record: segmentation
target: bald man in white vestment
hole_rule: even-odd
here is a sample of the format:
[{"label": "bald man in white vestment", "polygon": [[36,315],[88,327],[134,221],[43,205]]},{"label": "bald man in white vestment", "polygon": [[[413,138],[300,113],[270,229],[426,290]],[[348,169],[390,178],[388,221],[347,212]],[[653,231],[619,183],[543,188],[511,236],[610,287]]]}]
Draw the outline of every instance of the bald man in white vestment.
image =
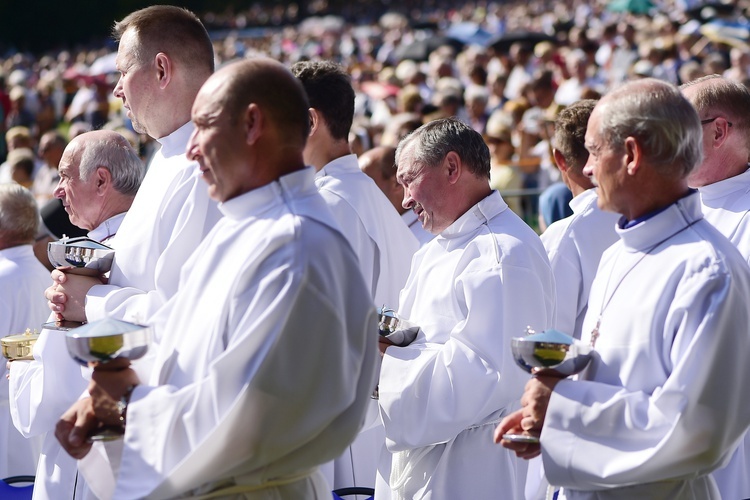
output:
[{"label": "bald man in white vestment", "polygon": [[[0,337],[24,333],[27,329],[38,331],[48,313],[43,293],[49,284],[49,273],[34,255],[32,246],[38,228],[39,214],[34,197],[28,190],[15,183],[0,184]],[[41,438],[27,439],[14,428],[9,407],[9,382],[6,376],[6,368],[3,362],[0,377],[0,478],[18,475],[34,475],[41,447]]]},{"label": "bald man in white vestment", "polygon": [[[750,262],[750,175],[748,160],[750,156],[750,138],[746,135],[750,127],[750,91],[743,85],[716,75],[710,75],[680,86],[682,93],[697,110],[703,126],[704,144],[704,159],[688,179],[689,186],[699,189],[704,217],[736,246],[746,261]],[[713,474],[723,498],[750,498],[750,439],[746,437],[727,466],[716,471]]]},{"label": "bald man in white vestment", "polygon": [[[388,200],[372,180],[360,170],[356,155],[351,154],[348,138],[354,115],[354,93],[349,76],[341,66],[329,61],[312,61],[296,63],[291,70],[304,86],[310,102],[311,131],[304,153],[305,163],[316,168],[315,182],[359,260],[361,271],[370,290],[375,305],[394,308],[408,276],[412,257],[419,244]],[[324,470],[335,488],[356,486],[374,487],[379,448],[384,440],[382,427],[377,418],[377,404],[372,402],[365,429],[343,456]]]},{"label": "bald man in white vestment", "polygon": [[[655,79],[644,79],[624,85],[601,99],[590,117],[585,140],[590,156],[584,171],[599,183],[599,207],[622,214],[617,229],[620,240],[605,253],[589,297],[589,309],[583,324],[583,341],[595,346],[595,356],[577,381],[541,376],[530,379],[521,402],[522,409],[505,418],[496,431],[495,439],[525,459],[541,454],[548,482],[563,488],[562,497],[570,499],[720,499],[720,494],[710,472],[727,463],[750,424],[750,410],[742,385],[734,382],[750,377],[746,354],[750,348],[750,334],[736,326],[749,324],[750,269],[735,247],[702,217],[699,195],[688,188],[688,175],[702,160],[702,134],[699,116],[675,86]],[[541,444],[520,444],[501,439],[506,433],[541,433]]]},{"label": "bald man in white vestment", "polygon": [[[219,200],[225,217],[198,248],[181,275],[180,290],[158,315],[167,316],[150,381],[140,381],[134,370],[94,371],[90,394],[64,415],[55,433],[69,452],[80,459],[90,451],[84,435],[96,424],[88,410],[102,423],[125,422],[125,437],[113,498],[172,498],[182,495],[262,499],[330,499],[330,488],[317,467],[341,453],[361,427],[367,403],[375,383],[377,319],[356,258],[315,187],[313,170],[304,167],[302,153],[309,128],[308,103],[302,86],[285,67],[271,59],[257,58],[229,65],[212,76],[202,88],[192,110],[196,129],[188,146],[188,155],[199,163],[213,199]],[[117,411],[114,402],[124,400],[124,407]]]},{"label": "bald man in white vestment", "polygon": [[398,181],[404,188],[403,206],[414,211],[425,229],[437,236],[416,253],[410,275],[401,295],[398,312],[421,327],[413,343],[403,348],[381,343],[383,356],[379,385],[380,413],[385,426],[386,444],[382,451],[375,494],[377,499],[429,498],[435,500],[465,498],[523,498],[525,466],[510,453],[498,453],[491,441],[495,424],[516,405],[528,375],[515,364],[510,349],[511,338],[523,335],[527,325],[540,332],[554,325],[554,279],[540,238],[508,207],[499,193],[489,188],[490,153],[481,135],[454,118],[429,122],[400,143],[396,156]]},{"label": "bald man in white vestment", "polygon": [[[52,432],[59,417],[87,388],[87,380],[81,376],[81,366],[70,357],[67,350],[64,332],[44,328],[34,346],[32,361],[16,361],[11,364],[10,377],[10,402],[14,425],[26,437],[45,435],[34,487],[34,498],[67,498],[82,494],[84,481],[77,477],[77,464],[60,446]],[[88,237],[115,248],[120,225],[137,192],[144,174],[143,163],[125,138],[113,131],[101,130],[84,133],[73,139],[65,149],[59,165],[60,180],[53,194],[61,200],[73,224],[88,230]],[[54,312],[48,321],[54,322]]]}]

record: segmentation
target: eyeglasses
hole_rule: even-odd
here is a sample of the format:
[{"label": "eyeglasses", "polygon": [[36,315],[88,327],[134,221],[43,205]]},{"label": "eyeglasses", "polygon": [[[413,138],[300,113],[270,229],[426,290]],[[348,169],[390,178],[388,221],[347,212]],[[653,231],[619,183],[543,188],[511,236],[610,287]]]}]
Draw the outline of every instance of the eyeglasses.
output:
[{"label": "eyeglasses", "polygon": [[[717,116],[709,119],[701,120],[701,125],[705,125],[706,124],[711,123],[720,117]],[[727,122],[728,126],[732,127],[732,123],[728,121]]]}]

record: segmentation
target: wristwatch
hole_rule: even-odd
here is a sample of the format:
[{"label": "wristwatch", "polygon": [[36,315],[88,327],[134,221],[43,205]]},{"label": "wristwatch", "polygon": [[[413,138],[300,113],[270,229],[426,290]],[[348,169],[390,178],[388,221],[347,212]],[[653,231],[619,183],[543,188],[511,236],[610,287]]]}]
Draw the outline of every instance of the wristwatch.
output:
[{"label": "wristwatch", "polygon": [[133,390],[136,386],[132,385],[128,386],[125,392],[120,399],[115,405],[119,416],[120,423],[124,426],[126,423],[126,417],[127,407]]}]

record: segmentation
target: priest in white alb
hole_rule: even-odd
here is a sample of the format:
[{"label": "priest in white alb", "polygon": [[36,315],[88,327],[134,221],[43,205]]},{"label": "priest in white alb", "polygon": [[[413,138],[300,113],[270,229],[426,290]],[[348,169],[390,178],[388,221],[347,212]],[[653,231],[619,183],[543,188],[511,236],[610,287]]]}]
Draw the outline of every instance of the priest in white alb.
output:
[{"label": "priest in white alb", "polygon": [[[81,366],[70,357],[67,350],[64,331],[44,328],[33,348],[34,359],[30,361],[13,361],[10,371],[10,402],[14,425],[26,437],[45,435],[34,490],[35,498],[55,498],[73,496],[75,491],[82,492],[83,480],[77,481],[76,462],[63,451],[52,432],[59,417],[87,388],[87,380],[82,376]],[[73,139],[64,150],[59,166],[60,180],[53,195],[61,199],[73,225],[89,230],[88,237],[115,249],[119,227],[133,200],[143,177],[143,163],[125,138],[113,131],[100,130],[84,133]],[[47,322],[55,322],[54,312]]]},{"label": "priest in white alb", "polygon": [[427,123],[400,143],[396,156],[398,182],[404,187],[404,207],[414,210],[424,228],[437,236],[416,253],[407,284],[401,294],[397,313],[421,327],[415,341],[404,348],[380,343],[383,358],[379,382],[379,405],[387,439],[381,455],[375,492],[376,499],[414,499],[502,498],[522,499],[526,467],[509,453],[498,453],[491,440],[494,426],[516,406],[528,374],[516,365],[510,350],[511,338],[524,335],[527,327],[540,331],[554,326],[554,281],[547,257],[539,237],[506,205],[500,194],[489,187],[490,155],[481,135],[456,119],[443,119]]},{"label": "priest in white alb", "polygon": [[[0,184],[0,337],[21,334],[27,331],[38,331],[48,314],[43,292],[49,284],[49,273],[34,255],[32,246],[38,228],[39,214],[36,202],[30,191],[15,183]],[[0,371],[0,479],[17,475],[34,475],[41,447],[41,438],[26,439],[13,425],[9,405],[9,382],[4,359]],[[13,361],[11,365],[23,361]]]},{"label": "priest in white alb", "polygon": [[[721,499],[711,472],[727,463],[750,425],[750,410],[741,381],[750,377],[746,354],[750,349],[750,334],[745,327],[750,320],[750,269],[733,244],[702,217],[699,195],[688,187],[688,175],[702,160],[702,136],[700,117],[675,86],[656,79],[644,79],[629,83],[601,98],[589,119],[585,143],[590,155],[584,171],[595,178],[599,188],[599,207],[622,214],[617,229],[620,241],[606,251],[592,287],[581,339],[595,347],[595,356],[577,381],[539,375],[528,382],[522,401],[522,409],[505,418],[496,431],[495,439],[525,459],[541,454],[547,479],[553,485],[562,486],[562,499]],[[541,433],[541,444],[519,444],[502,439],[506,433]]]},{"label": "priest in white alb", "polygon": [[[315,183],[358,258],[360,269],[376,306],[394,308],[398,302],[399,293],[406,282],[413,255],[420,245],[386,197],[374,182],[360,170],[356,155],[352,154],[348,139],[353,120],[355,95],[350,76],[343,67],[330,61],[303,61],[295,64],[291,70],[303,84],[310,103],[311,131],[304,152],[305,163],[316,170]],[[377,416],[377,405],[373,402],[370,406],[367,422],[363,431],[350,448],[325,471],[334,488],[349,487],[374,487],[379,448],[383,440],[383,431]]]},{"label": "priest in white alb", "polygon": [[[701,119],[704,141],[704,160],[691,174],[688,180],[690,186],[698,189],[700,195],[704,217],[736,246],[747,262],[750,262],[750,173],[748,161],[750,157],[750,139],[746,133],[750,128],[750,91],[744,85],[717,75],[710,75],[681,85],[681,92],[695,107]],[[750,439],[746,436],[727,466],[717,470],[713,474],[723,498],[750,498]]]},{"label": "priest in white alb", "polygon": [[330,488],[317,466],[338,456],[359,431],[375,380],[377,323],[375,311],[354,255],[314,185],[314,170],[304,167],[302,153],[309,128],[306,97],[302,86],[283,65],[270,59],[256,58],[228,65],[210,78],[197,96],[192,115],[196,128],[188,146],[189,157],[199,163],[212,197],[218,201],[225,216],[187,262],[177,295],[157,315],[167,316],[150,381],[141,381],[132,369],[104,372],[95,370],[89,391],[92,397],[80,401],[63,416],[55,434],[71,454],[81,459],[91,451],[84,436],[98,422],[124,422],[125,433],[113,499],[174,498],[181,495],[259,499],[330,498]]}]

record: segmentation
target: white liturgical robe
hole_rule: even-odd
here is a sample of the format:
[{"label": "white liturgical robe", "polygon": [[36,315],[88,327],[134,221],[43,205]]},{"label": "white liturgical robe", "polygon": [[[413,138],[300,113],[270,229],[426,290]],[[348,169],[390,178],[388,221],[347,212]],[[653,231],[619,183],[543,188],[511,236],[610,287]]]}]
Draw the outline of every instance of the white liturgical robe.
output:
[{"label": "white liturgical robe", "polygon": [[556,282],[556,329],[580,339],[582,323],[586,312],[591,284],[597,271],[602,253],[618,239],[615,227],[620,215],[615,213],[602,211],[597,205],[598,196],[595,189],[589,189],[574,198],[570,203],[574,215],[552,223],[540,237],[546,249]]},{"label": "white liturgical robe", "polygon": [[[739,175],[699,188],[704,218],[713,225],[737,247],[742,255],[750,262],[750,168]],[[750,470],[747,475],[750,477]]]},{"label": "white liturgical robe", "polygon": [[[25,437],[44,436],[34,487],[34,499],[74,498],[74,490],[81,492],[84,480],[77,477],[77,461],[64,451],[52,432],[61,415],[77,400],[86,389],[88,382],[81,374],[81,366],[70,357],[66,345],[64,331],[43,329],[33,349],[34,360],[13,362],[11,366],[10,387],[10,405],[14,425]],[[123,212],[108,219],[88,233],[88,237],[112,247],[116,246],[116,234],[125,215]],[[53,313],[46,321],[55,321]],[[47,284],[52,283],[47,272]]]},{"label": "white liturgical robe", "polygon": [[316,470],[318,465],[339,456],[363,424],[366,404],[375,385],[377,319],[370,295],[358,270],[357,260],[314,186],[312,169],[304,169],[223,203],[220,207],[225,216],[185,265],[178,293],[159,314],[168,314],[150,383],[136,386],[128,406],[126,432],[114,499],[169,498],[191,491],[195,494],[231,485],[244,486],[244,499],[330,498],[330,490]]},{"label": "white liturgical robe", "polygon": [[[403,287],[409,274],[412,257],[420,244],[403,222],[393,206],[373,180],[360,170],[356,156],[352,154],[338,158],[328,163],[316,174],[315,185],[330,208],[334,218],[357,255],[361,271],[376,306],[396,307],[400,291]],[[380,446],[384,440],[383,430],[377,418],[377,404],[372,402],[365,429],[343,456],[337,459],[332,474],[330,465],[325,468],[327,478],[334,488],[357,486],[374,487]]]},{"label": "white liturgical robe", "polygon": [[[0,337],[24,333],[27,329],[38,331],[49,313],[44,292],[51,283],[49,272],[36,258],[31,245],[21,245],[0,250]],[[14,428],[9,407],[9,381],[6,377],[6,360],[3,359],[0,371],[0,478],[18,475],[34,475],[41,447],[41,438],[27,439]],[[11,365],[24,361],[13,361]]]},{"label": "white liturgical robe", "polygon": [[[746,170],[742,174],[699,188],[703,209],[704,217],[736,246],[747,262],[750,262],[750,170]],[[727,466],[715,471],[713,476],[724,499],[743,499],[750,498],[750,438],[746,435]]]},{"label": "white liturgical robe", "polygon": [[415,342],[405,347],[388,347],[383,358],[379,386],[381,416],[385,426],[387,448],[381,455],[375,495],[377,499],[457,499],[522,498],[526,464],[506,450],[493,444],[492,436],[497,421],[517,406],[529,375],[515,364],[510,349],[511,338],[523,335],[528,325],[539,332],[554,325],[554,281],[547,257],[539,238],[505,203],[498,192],[494,191],[417,252],[407,284],[401,295],[398,312],[421,327]]},{"label": "white liturgical robe", "polygon": [[118,232],[118,244],[108,284],[94,286],[86,296],[86,315],[89,322],[108,317],[144,324],[176,292],[179,275],[184,263],[221,216],[216,205],[209,197],[197,163],[188,161],[185,155],[186,146],[194,127],[191,121],[170,135],[158,140],[162,147],[155,155],[131,207]]},{"label": "white liturgical robe", "polygon": [[545,472],[550,484],[562,486],[568,499],[705,499],[720,498],[709,472],[726,463],[750,424],[750,411],[743,382],[750,377],[750,365],[746,360],[750,347],[750,335],[744,327],[750,319],[750,270],[735,247],[702,217],[699,196],[693,192],[652,217],[632,227],[617,230],[621,240],[606,251],[592,287],[582,340],[588,342],[600,317],[594,358],[579,380],[564,380],[558,383],[550,399],[541,436],[541,447]]},{"label": "white liturgical robe", "polygon": [[399,214],[374,182],[359,169],[356,155],[347,155],[325,165],[316,175],[315,184],[331,210],[336,221],[357,255],[365,281],[370,287],[375,304],[393,307],[398,303],[398,294],[403,287],[409,274],[412,256],[419,247],[419,243],[400,219]]}]

